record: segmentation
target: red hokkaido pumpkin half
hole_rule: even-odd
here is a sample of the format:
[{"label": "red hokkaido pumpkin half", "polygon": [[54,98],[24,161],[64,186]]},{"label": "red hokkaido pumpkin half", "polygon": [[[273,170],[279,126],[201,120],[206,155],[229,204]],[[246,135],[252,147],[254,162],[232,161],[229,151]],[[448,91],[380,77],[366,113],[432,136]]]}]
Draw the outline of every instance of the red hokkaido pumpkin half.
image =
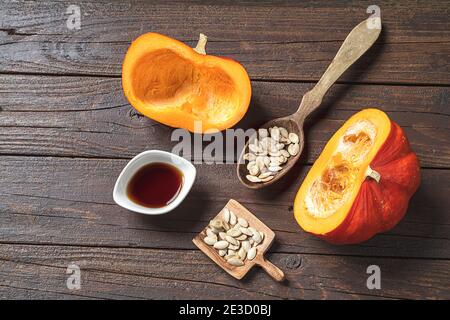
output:
[{"label": "red hokkaido pumpkin half", "polygon": [[367,240],[376,234],[393,228],[405,215],[410,198],[417,189],[420,182],[420,171],[417,157],[410,147],[403,130],[382,111],[375,109],[366,109],[352,116],[332,137],[308,173],[295,198],[294,213],[296,220],[305,231],[315,234],[331,243],[340,244],[353,244]]},{"label": "red hokkaido pumpkin half", "polygon": [[126,54],[122,69],[122,84],[125,95],[132,106],[145,116],[172,127],[183,128],[193,132],[220,131],[233,126],[244,116],[249,106],[251,95],[251,86],[249,77],[243,66],[234,60],[205,54],[206,38],[202,33],[196,48],[192,48],[177,40],[157,33],[147,33],[134,40]]}]

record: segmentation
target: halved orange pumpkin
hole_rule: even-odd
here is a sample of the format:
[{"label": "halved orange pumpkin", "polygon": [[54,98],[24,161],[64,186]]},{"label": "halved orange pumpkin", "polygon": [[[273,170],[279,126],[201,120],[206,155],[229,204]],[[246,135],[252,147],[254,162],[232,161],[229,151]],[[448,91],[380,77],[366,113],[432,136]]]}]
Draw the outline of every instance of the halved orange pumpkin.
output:
[{"label": "halved orange pumpkin", "polygon": [[192,132],[219,131],[230,127],[237,123],[245,114],[249,106],[251,95],[251,86],[249,77],[243,66],[234,60],[209,55],[205,53],[206,37],[201,34],[198,46],[194,49],[172,38],[156,33],[148,33],[139,37],[133,42],[128,50],[123,63],[122,82],[124,92],[131,105],[141,113],[146,116],[160,122],[173,127],[184,128]]},{"label": "halved orange pumpkin", "polygon": [[365,109],[351,117],[331,138],[307,175],[296,196],[294,204],[294,214],[297,221],[304,230],[317,235],[332,243],[345,244],[362,242],[381,232],[391,229],[403,218],[410,198],[420,184],[420,172],[417,157],[411,150],[403,130],[382,111],[375,109]]}]

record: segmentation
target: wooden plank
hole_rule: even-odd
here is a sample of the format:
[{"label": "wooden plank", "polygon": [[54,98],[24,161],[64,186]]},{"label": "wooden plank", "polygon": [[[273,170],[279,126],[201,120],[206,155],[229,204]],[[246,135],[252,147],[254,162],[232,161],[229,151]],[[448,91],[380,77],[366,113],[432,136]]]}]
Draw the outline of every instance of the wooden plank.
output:
[{"label": "wooden plank", "polygon": [[[0,153],[5,154],[129,158],[144,150],[153,148],[170,150],[179,142],[170,140],[172,129],[143,117],[138,116],[124,98],[119,79],[88,77],[76,77],[0,75]],[[387,112],[391,118],[404,128],[415,151],[424,167],[450,168],[450,147],[447,142],[450,136],[448,100],[450,95],[450,88],[441,87],[360,85],[335,85],[325,99],[321,111],[310,119],[307,131],[307,146],[301,162],[311,164],[317,158],[326,142],[348,117],[365,107],[377,107]],[[253,99],[248,113],[237,126],[243,128],[255,127],[272,118],[290,114],[296,110],[303,93],[312,87],[314,83],[295,83],[253,82]]]},{"label": "wooden plank", "polygon": [[237,180],[234,165],[197,165],[198,175],[192,191],[184,202],[174,211],[166,215],[152,217],[133,213],[119,207],[112,201],[112,189],[116,178],[127,160],[36,157],[13,157],[5,156],[1,158],[0,173],[2,180],[0,187],[0,243],[20,243],[53,244],[180,249],[193,249],[192,238],[201,231],[211,218],[219,212],[230,198],[236,199],[256,215],[276,233],[275,243],[272,247],[272,252],[405,257],[450,259],[449,233],[450,218],[448,214],[450,185],[450,170],[422,169],[422,185],[412,200],[406,217],[396,228],[359,245],[345,246],[332,246],[317,238],[302,231],[293,218],[292,205],[296,192],[310,166],[297,166],[291,175],[273,186],[256,192],[240,185]]},{"label": "wooden plank", "polygon": [[[101,248],[54,246],[9,245],[0,247],[0,273],[5,276],[0,282],[0,297],[14,299],[34,297],[51,298],[146,299],[301,299],[397,299],[450,299],[449,285],[450,260],[428,260],[362,257],[341,257],[322,255],[298,254],[272,254],[270,259],[284,270],[287,281],[280,283],[274,281],[259,268],[255,268],[241,281],[236,280],[220,269],[199,251],[183,250],[164,251],[160,250],[120,248]],[[81,290],[68,290],[66,284],[68,264],[77,264],[81,271]],[[366,286],[367,276],[366,270],[369,265],[378,265],[381,270],[381,290],[369,290]]]},{"label": "wooden plank", "polygon": [[[205,32],[209,37],[208,53],[232,57],[245,65],[252,79],[300,80],[305,81],[317,80],[329,64],[346,35],[360,21],[367,17],[366,8],[371,5],[371,1],[340,3],[303,1],[282,3],[277,5],[257,2],[241,4],[158,3],[139,2],[110,4],[100,1],[84,1],[80,5],[82,17],[80,30],[68,30],[66,23],[67,2],[54,3],[17,1],[4,4],[0,14],[0,43],[2,50],[0,57],[0,72],[24,72],[60,74],[82,74],[120,76],[122,59],[131,40],[143,33],[151,31],[163,33],[194,45],[198,32]],[[340,80],[350,82],[450,84],[449,68],[450,38],[448,12],[449,3],[445,1],[416,3],[412,5],[407,0],[381,4],[384,31],[376,46]]]}]

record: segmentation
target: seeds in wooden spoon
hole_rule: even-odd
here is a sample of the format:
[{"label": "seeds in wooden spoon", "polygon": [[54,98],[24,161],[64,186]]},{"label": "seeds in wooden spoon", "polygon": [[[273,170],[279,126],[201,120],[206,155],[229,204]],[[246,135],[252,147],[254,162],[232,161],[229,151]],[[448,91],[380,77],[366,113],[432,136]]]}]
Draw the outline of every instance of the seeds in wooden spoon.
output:
[{"label": "seeds in wooden spoon", "polygon": [[247,165],[248,175],[246,175],[246,179],[254,183],[266,182],[272,180],[277,173],[282,170],[282,165],[286,163],[291,156],[296,156],[299,152],[299,138],[297,134],[292,132],[290,134],[287,129],[282,127],[273,126],[268,129],[263,128],[259,129],[255,138],[249,145],[249,153],[245,153],[243,157],[245,161],[249,161]]},{"label": "seeds in wooden spoon", "polygon": [[[224,208],[217,218],[210,221],[209,225],[205,230],[206,235],[203,239],[203,242],[211,246],[217,250],[219,256],[224,258],[229,264],[238,267],[243,266],[246,260],[252,260],[256,255],[257,246],[263,242],[264,234],[253,227],[250,226],[247,220],[241,217],[237,217],[232,211],[227,208]],[[268,178],[273,178],[273,176],[269,176]]]}]

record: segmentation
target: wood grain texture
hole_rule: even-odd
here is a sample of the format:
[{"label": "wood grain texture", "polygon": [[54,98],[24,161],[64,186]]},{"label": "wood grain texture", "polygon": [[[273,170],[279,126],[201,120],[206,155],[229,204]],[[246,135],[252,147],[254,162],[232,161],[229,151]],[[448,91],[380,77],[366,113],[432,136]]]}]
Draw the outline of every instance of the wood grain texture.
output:
[{"label": "wood grain texture", "polygon": [[[9,275],[7,279],[0,280],[0,298],[35,298],[86,299],[90,298],[101,299],[171,299],[175,298],[194,299],[283,299],[389,299],[408,298],[415,299],[424,297],[446,299],[450,298],[449,285],[450,262],[441,260],[394,259],[364,257],[348,257],[322,256],[307,254],[271,254],[270,258],[285,271],[287,281],[279,283],[275,282],[261,270],[254,267],[242,281],[236,280],[222,270],[199,251],[185,250],[151,250],[124,248],[97,248],[83,247],[10,245],[0,247],[0,270]],[[66,267],[74,262],[81,268],[81,290],[68,290],[66,286]],[[367,275],[366,268],[372,264],[378,265],[382,271],[382,290],[369,290],[366,286]]]},{"label": "wood grain texture", "polygon": [[[371,1],[349,2],[291,1],[275,5],[256,1],[240,4],[230,2],[221,4],[188,2],[178,3],[134,1],[126,2],[83,1],[80,5],[82,17],[80,30],[69,30],[66,25],[68,17],[65,13],[68,5],[64,2],[36,2],[19,1],[4,3],[0,12],[2,23],[0,27],[0,72],[12,72],[120,76],[122,59],[131,41],[143,33],[152,31],[169,35],[194,46],[200,31],[209,36],[207,52],[232,58],[242,63],[247,69],[252,79],[311,81],[317,81],[334,56],[345,37],[356,24],[368,17],[366,10]],[[411,4],[407,1],[380,2],[383,22],[383,34],[373,49],[345,74],[341,80],[350,82],[450,84],[449,60],[450,50],[450,23],[448,19],[449,1],[436,2],[431,5],[426,2]]]},{"label": "wood grain texture", "polygon": [[305,253],[450,259],[449,233],[450,218],[448,214],[450,185],[450,172],[446,170],[422,169],[422,185],[413,198],[406,216],[397,227],[387,233],[379,235],[367,242],[358,245],[344,246],[332,246],[317,238],[302,231],[294,220],[292,206],[296,192],[310,166],[296,166],[291,175],[277,184],[256,192],[238,184],[234,165],[197,165],[197,179],[191,192],[182,204],[170,214],[153,217],[132,213],[115,205],[112,199],[112,189],[116,178],[127,161],[108,159],[80,159],[41,157],[2,157],[0,172],[3,182],[0,186],[0,234],[2,243],[22,243],[83,245],[180,249],[193,249],[192,238],[206,226],[211,218],[220,211],[230,198],[236,199],[256,215],[276,233],[276,239],[272,248],[273,252]]},{"label": "wood grain texture", "polygon": [[[170,140],[172,129],[141,116],[128,104],[122,93],[120,80],[104,78],[8,75],[0,75],[0,154],[130,158],[143,150],[156,148],[170,151],[178,142]],[[299,162],[312,164],[334,132],[353,114],[366,107],[375,107],[383,110],[405,130],[413,149],[418,155],[423,167],[450,168],[450,147],[447,142],[450,136],[448,100],[450,96],[450,88],[442,87],[358,85],[335,85],[326,96],[319,111],[306,121],[306,147]],[[257,127],[270,119],[291,114],[297,109],[303,94],[313,87],[314,83],[253,82],[253,96],[249,112],[237,126],[241,128]]]}]

